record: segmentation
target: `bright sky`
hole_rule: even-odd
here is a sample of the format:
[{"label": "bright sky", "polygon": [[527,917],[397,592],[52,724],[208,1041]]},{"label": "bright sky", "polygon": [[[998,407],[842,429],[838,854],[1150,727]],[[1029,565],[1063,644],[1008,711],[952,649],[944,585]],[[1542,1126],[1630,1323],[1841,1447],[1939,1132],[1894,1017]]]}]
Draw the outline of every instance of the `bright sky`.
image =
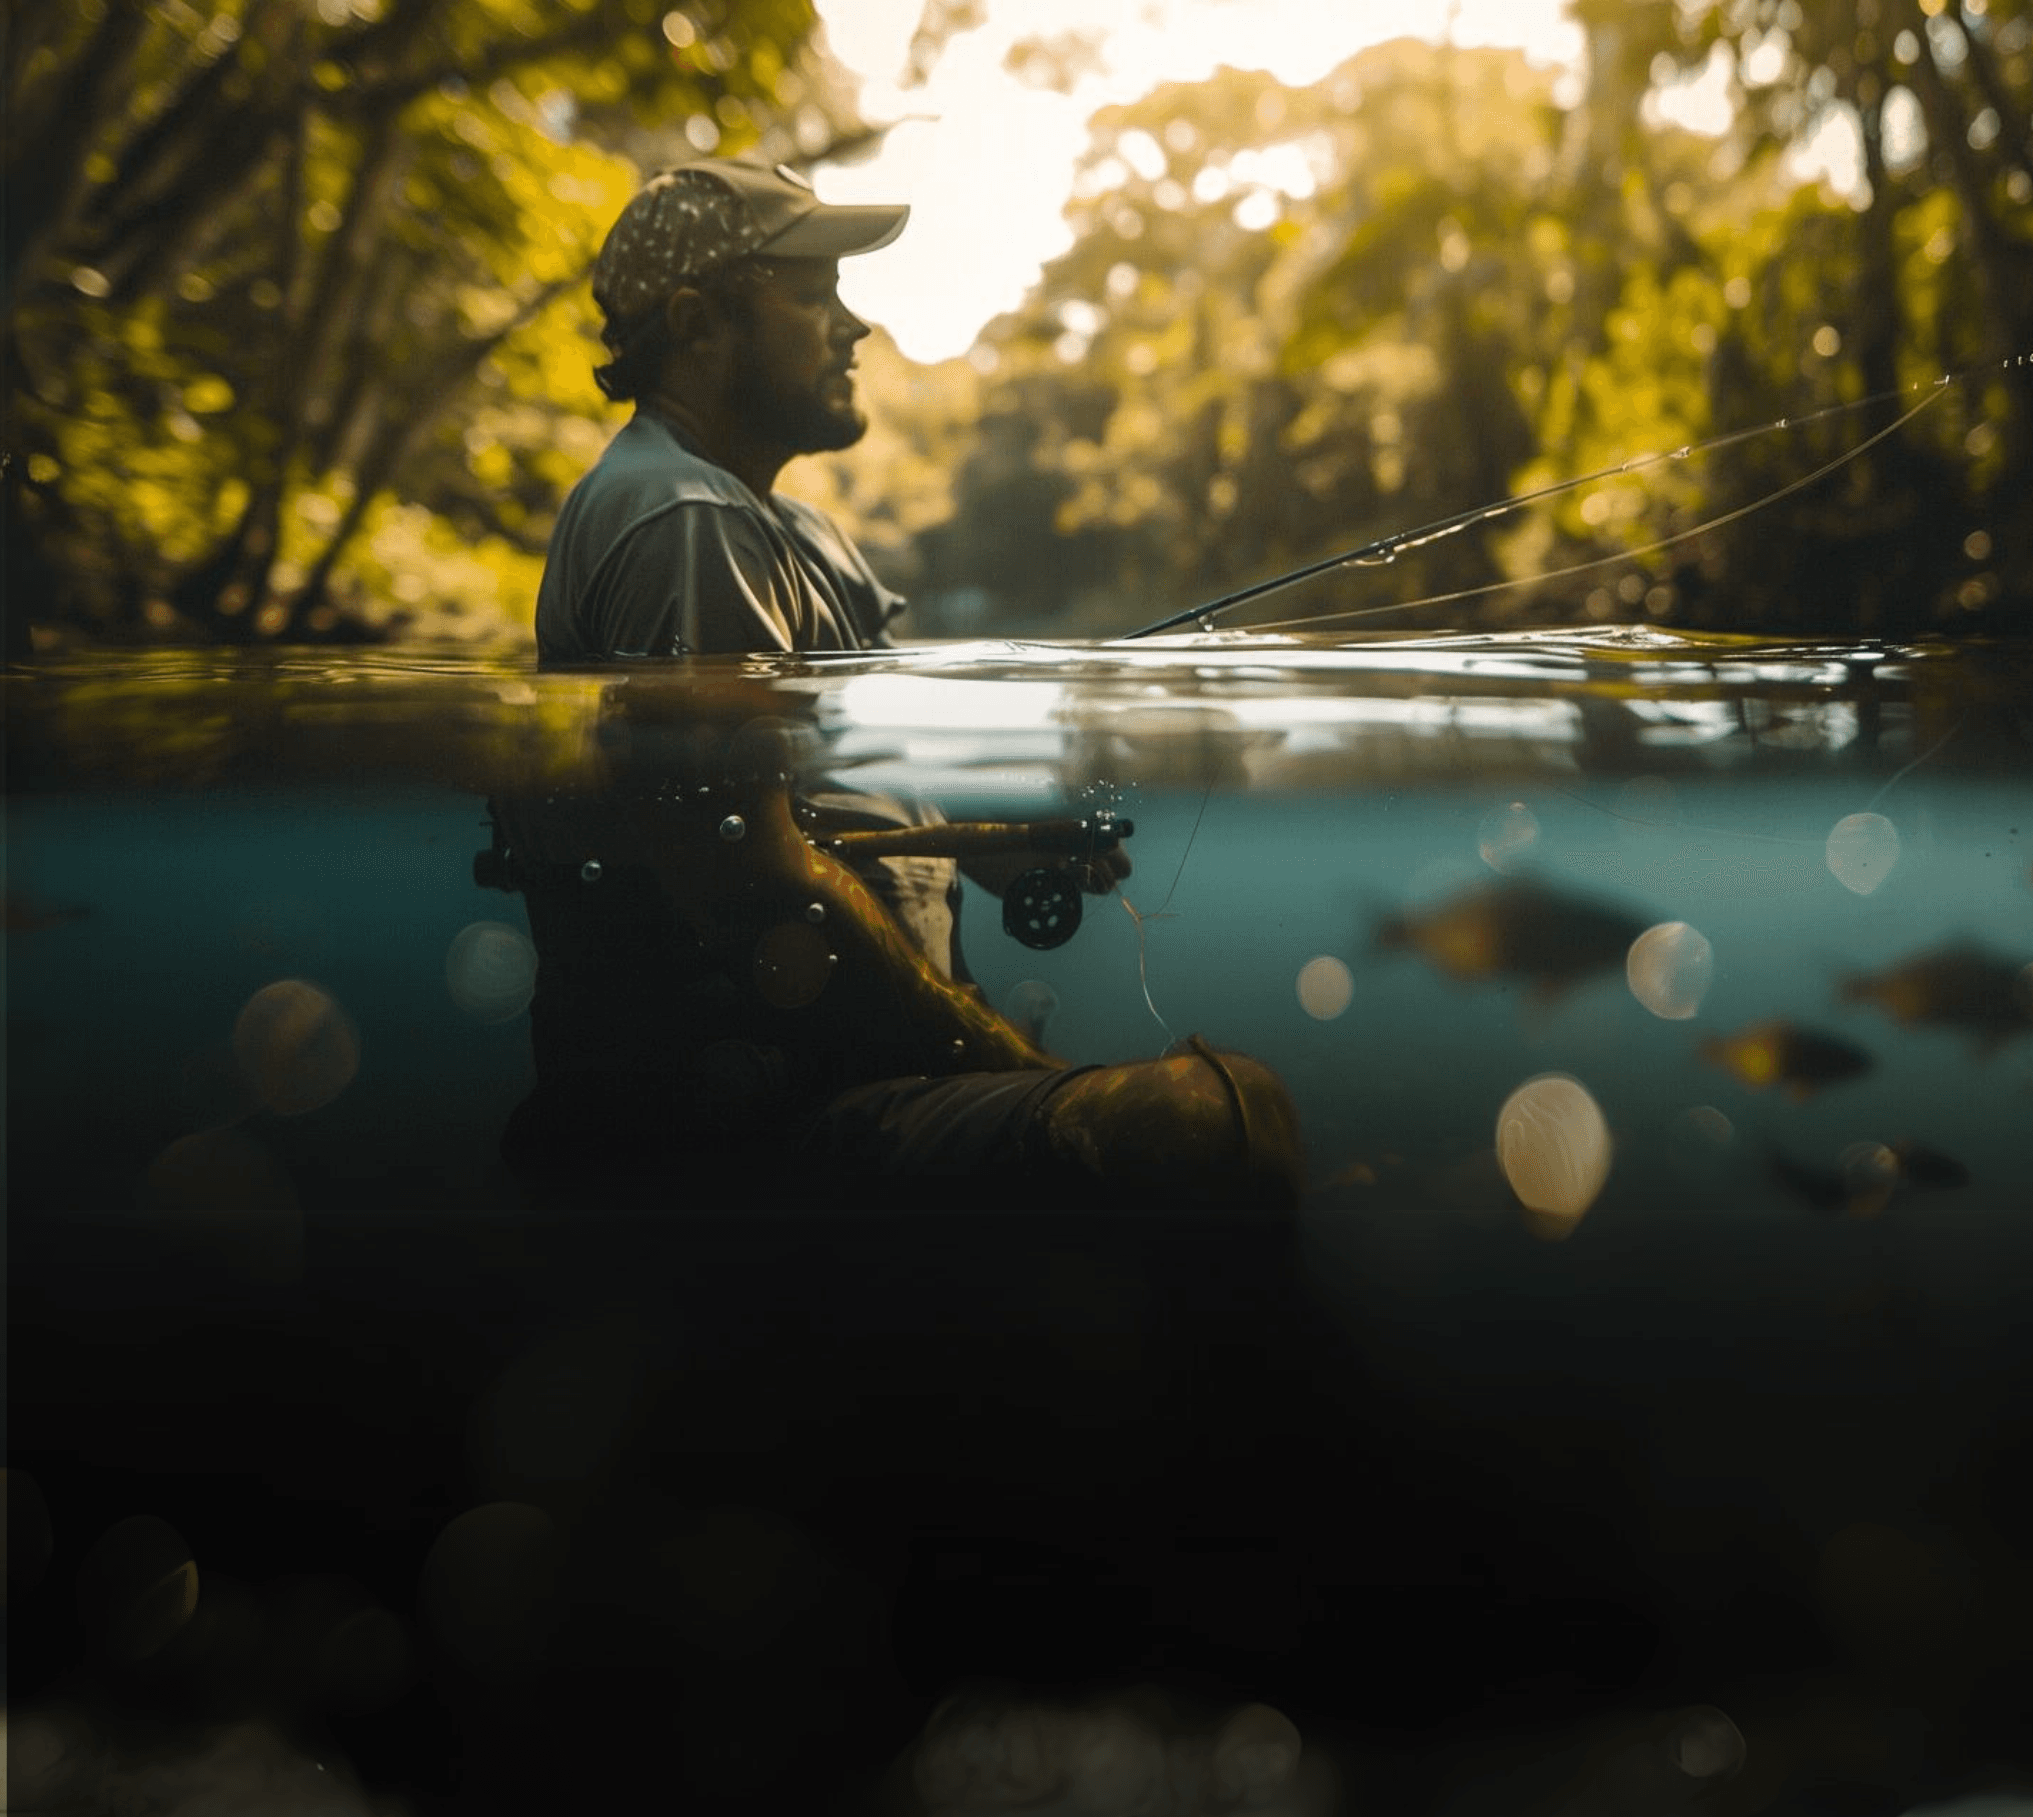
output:
[{"label": "bright sky", "polygon": [[[1266,69],[1288,84],[1311,83],[1361,48],[1400,35],[1523,47],[1535,61],[1577,68],[1583,40],[1556,0],[988,0],[988,24],[950,41],[923,89],[898,87],[923,0],[817,0],[834,55],[864,79],[860,109],[871,122],[931,114],[892,132],[879,155],[864,164],[821,168],[814,179],[822,197],[837,202],[903,200],[913,205],[912,224],[891,248],[843,262],[842,294],[853,308],[889,330],[907,357],[930,362],[964,352],[991,317],[1016,307],[1047,261],[1071,244],[1062,214],[1094,111],[1135,99],[1163,81],[1203,79],[1221,65]],[[1070,98],[1027,86],[1002,67],[1012,43],[1074,31],[1101,31],[1104,71],[1084,77]],[[1311,179],[1297,159],[1260,169],[1261,180],[1293,189]]]}]

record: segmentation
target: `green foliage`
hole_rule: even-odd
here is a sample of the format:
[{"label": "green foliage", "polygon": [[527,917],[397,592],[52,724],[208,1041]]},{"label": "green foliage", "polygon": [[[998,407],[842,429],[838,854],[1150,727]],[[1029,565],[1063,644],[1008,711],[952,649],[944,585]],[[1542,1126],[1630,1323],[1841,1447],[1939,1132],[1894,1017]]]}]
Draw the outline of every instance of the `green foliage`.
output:
[{"label": "green foliage", "polygon": [[[1224,622],[1325,628],[1649,617],[1717,627],[1850,631],[1996,628],[2022,619],[2033,594],[2029,388],[2003,382],[1949,388],[1894,437],[1766,509],[1770,500],[1928,396],[1825,416],[1828,408],[2033,349],[2033,176],[2019,122],[2033,115],[2033,32],[2022,4],[1961,13],[1963,40],[1900,5],[1873,29],[1863,7],[1574,0],[1591,45],[1591,80],[1577,105],[1556,105],[1552,78],[1513,53],[1386,43],[1302,90],[1238,69],[1099,113],[1069,218],[1077,238],[1023,307],[984,336],[983,444],[999,454],[964,467],[950,519],[929,533],[950,586],[992,594],[999,627],[1112,634],[1298,566],[1519,493],[1562,487],[1544,503],[1288,590]],[[1735,125],[1718,139],[1668,125],[1646,106],[1653,85],[1720,52],[1745,84]],[[1869,195],[1849,199],[1795,173],[1787,149],[1846,117],[1865,143]],[[1059,594],[1020,587],[988,520],[1090,544]],[[1934,149],[1893,169],[1881,154],[1897,76],[1925,118]],[[1726,439],[1777,417],[1811,418],[1799,429]],[[1682,459],[1672,452],[1720,436],[1725,445]]]},{"label": "green foliage", "polygon": [[[1906,633],[2022,626],[2033,589],[2033,383],[2001,362],[2033,348],[2033,7],[2025,0],[1569,0],[1591,54],[1578,96],[1515,53],[1390,42],[1301,89],[1237,68],[1100,112],[1068,212],[1073,245],[965,360],[915,367],[878,335],[861,359],[873,430],[856,450],[793,468],[790,485],[836,513],[918,605],[919,632],[1112,634],[1361,544],[1546,487],[1557,496],[1261,600],[1231,622],[1328,629],[1646,617],[1720,628]],[[16,397],[6,498],[10,599],[110,634],[230,638],[524,632],[553,512],[618,420],[590,382],[601,355],[583,271],[643,167],[749,143],[798,159],[865,135],[811,48],[811,0],[17,0],[5,36],[9,376]],[[1716,138],[1665,123],[1658,87],[1715,59],[1735,84],[1734,121]],[[1800,173],[1793,154],[1832,128],[1859,147],[1861,185],[1845,195]],[[911,54],[920,71],[981,16],[980,0],[931,0]],[[1025,79],[1064,84],[1096,51],[1083,32],[1019,47]],[[1981,366],[1985,380],[1829,415],[1831,408]],[[1841,459],[1925,397],[1924,410],[1855,460]],[[1723,436],[1709,452],[1622,466]],[[1733,437],[1783,415],[1798,428]]]},{"label": "green foliage", "polygon": [[375,631],[391,598],[418,628],[458,633],[483,620],[501,632],[525,623],[549,514],[612,422],[590,379],[598,328],[582,281],[605,231],[648,163],[761,141],[775,156],[798,156],[855,129],[810,50],[811,0],[686,0],[674,8],[641,0],[197,0],[197,5],[24,0],[6,34],[8,364],[17,399],[7,480],[8,566],[15,609],[120,635],[299,637]]}]

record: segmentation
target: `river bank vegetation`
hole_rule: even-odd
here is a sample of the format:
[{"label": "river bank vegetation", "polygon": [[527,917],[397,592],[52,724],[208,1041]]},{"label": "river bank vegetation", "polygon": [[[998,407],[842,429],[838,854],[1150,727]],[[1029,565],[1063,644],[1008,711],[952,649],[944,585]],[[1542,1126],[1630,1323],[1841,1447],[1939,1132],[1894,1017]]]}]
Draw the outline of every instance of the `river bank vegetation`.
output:
[{"label": "river bank vegetation", "polygon": [[[2033,215],[2033,8],[2024,0],[1570,0],[1590,49],[1578,95],[1515,52],[1392,41],[1301,89],[1250,70],[1243,5],[1233,67],[1098,114],[1068,212],[1075,239],[1019,310],[990,324],[966,359],[913,365],[878,335],[861,358],[872,432],[855,451],[793,467],[786,487],[836,511],[916,606],[920,634],[1111,635],[1339,550],[1648,454],[1696,448],[1241,608],[1232,623],[1396,630],[1645,619],[1689,627],[1850,636],[2024,631],[2033,607],[2033,373]],[[868,138],[805,0],[524,0],[21,0],[6,22],[6,551],[10,650],[71,637],[235,642],[513,636],[525,630],[555,505],[622,419],[592,386],[597,320],[583,279],[603,232],[643,171],[712,149],[815,162]],[[1660,99],[1702,74],[1735,102],[1720,133],[1678,125]],[[1804,173],[1795,154],[1832,133],[1855,148],[1853,184]],[[932,0],[914,54],[934,58],[967,9]],[[1031,79],[1063,81],[1081,47],[1032,44]],[[1740,516],[1910,415],[1912,419],[1814,482]],[[1797,426],[1698,448],[1784,416]]]}]

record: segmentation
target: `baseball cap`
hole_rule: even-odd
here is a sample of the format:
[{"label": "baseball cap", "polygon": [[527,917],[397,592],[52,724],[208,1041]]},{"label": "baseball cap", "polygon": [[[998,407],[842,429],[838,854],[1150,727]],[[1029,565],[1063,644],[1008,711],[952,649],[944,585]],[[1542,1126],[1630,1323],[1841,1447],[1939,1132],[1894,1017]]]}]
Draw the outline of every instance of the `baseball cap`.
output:
[{"label": "baseball cap", "polygon": [[607,236],[594,266],[593,298],[612,323],[627,320],[662,302],[684,278],[701,276],[750,254],[769,253],[784,257],[836,258],[872,251],[890,243],[902,232],[910,210],[905,204],[826,204],[805,178],[787,166],[744,159],[706,159],[657,173],[628,204]]}]

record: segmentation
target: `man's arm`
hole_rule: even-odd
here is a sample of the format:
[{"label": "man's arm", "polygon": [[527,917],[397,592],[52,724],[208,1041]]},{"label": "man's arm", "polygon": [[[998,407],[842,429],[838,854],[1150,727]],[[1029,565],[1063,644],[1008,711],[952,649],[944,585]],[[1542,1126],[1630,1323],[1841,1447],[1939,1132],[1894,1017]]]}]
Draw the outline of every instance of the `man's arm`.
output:
[{"label": "man's arm", "polygon": [[676,910],[708,949],[724,955],[728,970],[745,976],[759,1007],[791,1012],[808,1021],[813,1041],[862,1054],[871,1077],[908,1072],[939,1076],[968,1071],[1048,1069],[1064,1063],[1034,1045],[971,990],[942,975],[855,871],[804,836],[787,785],[768,777],[715,792],[709,815],[648,800],[628,808],[637,847]]}]

